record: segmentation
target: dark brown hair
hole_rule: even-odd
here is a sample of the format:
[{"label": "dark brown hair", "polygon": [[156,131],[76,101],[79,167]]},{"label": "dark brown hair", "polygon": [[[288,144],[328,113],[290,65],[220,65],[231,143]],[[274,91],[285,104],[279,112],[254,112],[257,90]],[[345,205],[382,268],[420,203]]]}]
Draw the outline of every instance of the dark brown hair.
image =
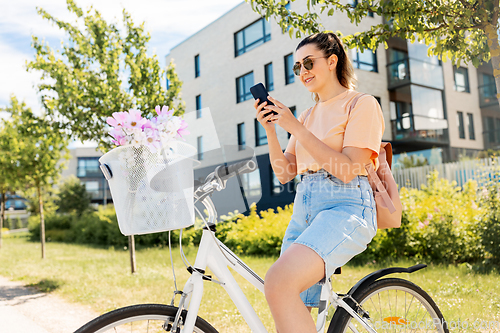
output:
[{"label": "dark brown hair", "polygon": [[[341,41],[333,32],[329,32],[327,33],[315,33],[303,39],[296,48],[296,51],[307,44],[313,44],[327,57],[335,54],[338,59],[336,70],[336,74],[340,84],[346,88],[350,89],[354,89],[357,81],[351,61],[349,59]],[[318,96],[315,93],[315,101],[319,100]]]}]

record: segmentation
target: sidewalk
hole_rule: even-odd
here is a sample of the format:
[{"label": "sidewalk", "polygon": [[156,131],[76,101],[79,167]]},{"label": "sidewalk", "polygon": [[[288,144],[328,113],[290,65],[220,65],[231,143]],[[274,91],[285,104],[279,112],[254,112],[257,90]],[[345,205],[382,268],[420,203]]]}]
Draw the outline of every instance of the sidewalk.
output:
[{"label": "sidewalk", "polygon": [[0,276],[0,333],[68,333],[73,332],[85,323],[99,315],[87,307],[80,305],[67,302],[56,296],[40,292],[32,288],[23,287],[22,283],[9,281],[8,279]]}]

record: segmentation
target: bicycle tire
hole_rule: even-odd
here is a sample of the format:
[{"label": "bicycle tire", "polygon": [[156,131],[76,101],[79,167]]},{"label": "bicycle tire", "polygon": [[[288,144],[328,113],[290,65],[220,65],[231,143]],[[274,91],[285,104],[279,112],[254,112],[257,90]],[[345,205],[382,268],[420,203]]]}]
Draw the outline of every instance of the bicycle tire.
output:
[{"label": "bicycle tire", "polygon": [[[166,332],[162,329],[162,325],[167,321],[172,322],[178,310],[177,307],[160,304],[140,304],[117,309],[102,315],[96,318],[83,326],[73,333],[93,333],[116,332],[126,331],[127,332]],[[216,329],[203,319],[197,316],[194,333],[218,333]],[[185,320],[188,311],[183,310],[181,314],[182,319]],[[146,326],[146,330],[142,329]],[[123,327],[123,330],[119,329]]]},{"label": "bicycle tire", "polygon": [[[425,291],[415,284],[407,280],[396,278],[389,278],[376,281],[366,287],[356,291],[352,296],[361,306],[363,310],[367,311],[370,323],[378,331],[405,331],[410,330],[410,332],[422,330],[429,332],[449,333],[447,325],[441,312],[433,300]],[[339,308],[335,311],[327,331],[329,333],[343,333],[352,332],[348,325],[352,323],[358,331],[366,331],[357,320],[351,317],[344,308]],[[346,300],[346,302],[359,313],[359,307],[351,300]],[[398,299],[402,303],[404,294],[404,312],[398,309]],[[437,321],[441,324],[436,325]],[[406,296],[410,295],[411,299]],[[381,296],[385,301],[381,300]],[[422,313],[419,312],[423,309]]]}]

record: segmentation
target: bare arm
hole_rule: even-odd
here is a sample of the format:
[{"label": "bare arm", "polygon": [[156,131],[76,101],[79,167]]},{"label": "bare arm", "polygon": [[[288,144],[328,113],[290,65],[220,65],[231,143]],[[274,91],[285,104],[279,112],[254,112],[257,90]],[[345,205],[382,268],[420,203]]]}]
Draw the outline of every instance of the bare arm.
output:
[{"label": "bare arm", "polygon": [[255,100],[254,106],[257,111],[257,119],[262,125],[266,131],[267,139],[268,137],[269,155],[273,170],[280,183],[284,184],[293,179],[297,174],[296,163],[296,159],[294,155],[289,153],[283,153],[276,134],[275,121],[267,122],[267,120],[271,120],[274,116],[272,114],[266,117],[263,115],[269,111],[263,110],[263,107],[268,103],[265,102],[259,105],[259,100]]},{"label": "bare arm", "polygon": [[370,158],[372,154],[371,150],[367,148],[347,147],[340,152],[334,150],[319,139],[297,120],[286,106],[269,96],[269,98],[276,106],[266,106],[265,110],[273,110],[279,114],[272,117],[274,122],[296,137],[301,144],[321,167],[336,177],[347,183],[363,172],[365,165],[370,163]]}]

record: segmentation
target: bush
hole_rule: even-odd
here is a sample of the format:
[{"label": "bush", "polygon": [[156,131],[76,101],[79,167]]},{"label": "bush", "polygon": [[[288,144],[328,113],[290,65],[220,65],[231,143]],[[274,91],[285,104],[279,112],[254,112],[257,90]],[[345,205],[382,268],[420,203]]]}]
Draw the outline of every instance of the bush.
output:
[{"label": "bush", "polygon": [[486,187],[481,192],[481,203],[484,208],[484,211],[481,220],[479,232],[481,235],[481,243],[486,253],[485,256],[485,263],[500,266],[500,185],[498,181],[498,171],[497,173],[497,180],[494,179],[488,183]]},{"label": "bush", "polygon": [[403,208],[402,225],[399,229],[378,230],[377,234],[366,251],[358,256],[354,261],[361,263],[374,260],[381,261],[389,261],[403,257],[438,263],[478,262],[483,257],[484,251],[481,241],[481,235],[478,231],[482,209],[477,206],[477,185],[473,180],[466,183],[463,190],[453,182],[438,178],[438,173],[434,172],[428,175],[428,186],[423,186],[421,190],[402,188],[400,192]]},{"label": "bush", "polygon": [[90,193],[88,193],[84,184],[82,184],[78,178],[74,176],[69,176],[63,183],[60,188],[56,204],[59,208],[59,212],[66,213],[71,213],[73,212],[81,215],[89,209],[91,201],[91,197]]},{"label": "bush", "polygon": [[[421,190],[402,188],[400,194],[403,206],[402,225],[397,229],[379,230],[367,249],[353,259],[354,263],[362,264],[373,261],[391,261],[406,258],[429,263],[478,263],[487,258],[487,262],[500,266],[500,186],[498,182],[492,182],[485,188],[479,191],[476,183],[472,181],[466,183],[462,189],[445,179],[438,178],[438,173],[429,173],[427,186],[423,186]],[[227,218],[227,222],[218,224],[216,236],[236,253],[245,254],[278,256],[286,228],[294,211],[292,205],[272,210],[257,212],[254,204],[248,216],[242,214],[232,215]],[[47,240],[111,246],[128,246],[128,239],[120,233],[113,205],[105,208],[101,207],[97,212],[86,212],[80,216],[76,213],[48,215],[46,219]],[[135,236],[137,246],[168,246],[168,232]],[[203,231],[200,227],[189,227],[182,232],[183,244],[198,245]],[[30,216],[30,230],[34,240],[39,240],[39,217]],[[181,233],[177,230],[172,233],[172,243],[177,244]]]}]

